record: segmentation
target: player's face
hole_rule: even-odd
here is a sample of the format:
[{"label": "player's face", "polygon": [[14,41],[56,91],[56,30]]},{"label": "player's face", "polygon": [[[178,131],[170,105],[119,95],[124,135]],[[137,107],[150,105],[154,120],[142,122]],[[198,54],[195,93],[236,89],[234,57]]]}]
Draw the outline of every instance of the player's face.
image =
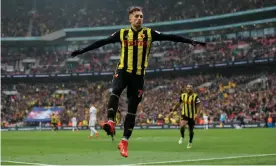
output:
[{"label": "player's face", "polygon": [[133,13],[129,15],[129,20],[132,26],[136,27],[137,28],[141,27],[143,23],[143,13],[140,11],[137,11],[133,12]]},{"label": "player's face", "polygon": [[191,85],[187,85],[186,88],[187,93],[191,93],[193,90],[193,86]]}]

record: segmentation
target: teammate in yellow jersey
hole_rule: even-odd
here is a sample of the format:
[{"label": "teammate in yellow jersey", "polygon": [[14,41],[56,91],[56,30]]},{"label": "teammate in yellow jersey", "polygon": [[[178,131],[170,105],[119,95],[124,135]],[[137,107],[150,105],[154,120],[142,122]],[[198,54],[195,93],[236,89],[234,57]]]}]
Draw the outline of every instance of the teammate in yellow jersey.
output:
[{"label": "teammate in yellow jersey", "polygon": [[58,129],[58,125],[59,119],[57,114],[53,113],[52,113],[51,117],[52,131],[57,131]]},{"label": "teammate in yellow jersey", "polygon": [[188,123],[189,129],[189,134],[190,138],[189,142],[187,146],[188,149],[192,147],[192,143],[194,134],[193,128],[194,130],[195,121],[200,115],[200,100],[197,94],[193,92],[193,86],[190,84],[189,83],[186,87],[186,92],[182,93],[180,97],[179,104],[178,102],[174,108],[174,111],[178,109],[181,104],[182,106],[182,112],[181,110],[182,116],[181,114],[180,129],[181,137],[179,141],[179,145],[183,143],[185,128]]},{"label": "teammate in yellow jersey", "polygon": [[135,125],[135,121],[138,104],[139,104],[142,98],[144,88],[144,77],[146,69],[148,66],[149,55],[152,42],[157,41],[170,41],[186,43],[193,45],[200,45],[205,46],[205,43],[192,40],[181,36],[175,35],[163,34],[155,30],[142,26],[144,16],[141,7],[131,7],[128,13],[130,25],[130,27],[123,28],[114,33],[106,39],[99,40],[88,46],[82,49],[72,52],[73,57],[86,52],[100,47],[110,43],[120,42],[121,46],[121,53],[119,63],[118,62],[116,73],[114,74],[112,92],[109,99],[108,106],[108,121],[103,126],[103,128],[107,134],[113,136],[115,132],[115,116],[118,109],[118,104],[120,96],[123,90],[127,87],[128,107],[128,112],[125,118],[123,137],[118,146],[120,152],[123,157],[128,157],[128,141],[132,134],[133,129]]}]

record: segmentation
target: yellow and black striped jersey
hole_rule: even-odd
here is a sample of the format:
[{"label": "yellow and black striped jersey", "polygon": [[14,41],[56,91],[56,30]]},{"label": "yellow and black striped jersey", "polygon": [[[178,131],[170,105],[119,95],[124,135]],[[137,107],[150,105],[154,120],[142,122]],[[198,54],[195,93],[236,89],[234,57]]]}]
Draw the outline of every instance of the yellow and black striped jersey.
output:
[{"label": "yellow and black striped jersey", "polygon": [[117,69],[126,71],[126,72],[138,75],[145,75],[146,68],[148,67],[149,54],[150,52],[152,42],[157,41],[166,41],[164,40],[170,41],[187,43],[192,44],[205,44],[203,43],[194,41],[178,35],[163,34],[155,30],[150,29],[152,28],[143,27],[136,31],[131,27],[123,28],[109,36],[108,38],[97,41],[85,48],[72,54],[74,55],[81,54],[88,51],[95,49],[107,44],[119,42],[121,43],[121,48],[120,59],[118,63]]},{"label": "yellow and black striped jersey", "polygon": [[182,115],[183,115],[189,118],[194,119],[197,114],[197,104],[201,103],[200,102],[200,100],[197,94],[195,93],[190,94],[186,93],[182,93],[180,97],[180,101],[179,101],[182,105]]}]

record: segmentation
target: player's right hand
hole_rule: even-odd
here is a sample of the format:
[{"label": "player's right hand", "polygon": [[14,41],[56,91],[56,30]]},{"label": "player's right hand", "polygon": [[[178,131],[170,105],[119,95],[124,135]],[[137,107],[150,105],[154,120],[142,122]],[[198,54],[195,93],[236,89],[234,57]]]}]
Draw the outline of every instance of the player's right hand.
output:
[{"label": "player's right hand", "polygon": [[193,41],[192,45],[194,46],[199,45],[203,46],[204,48],[206,45],[206,43],[204,42],[197,41]]},{"label": "player's right hand", "polygon": [[80,50],[76,50],[72,52],[71,55],[73,57],[77,56],[77,55],[81,54],[81,51]]}]

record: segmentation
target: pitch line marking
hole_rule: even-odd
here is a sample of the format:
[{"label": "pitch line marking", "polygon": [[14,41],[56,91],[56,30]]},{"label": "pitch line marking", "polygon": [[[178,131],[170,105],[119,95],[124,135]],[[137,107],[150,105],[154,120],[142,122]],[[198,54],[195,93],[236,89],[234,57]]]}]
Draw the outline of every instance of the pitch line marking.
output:
[{"label": "pitch line marking", "polygon": [[272,154],[260,154],[252,155],[236,156],[223,157],[217,158],[206,158],[198,159],[182,160],[178,160],[168,161],[152,162],[141,163],[133,164],[128,164],[131,165],[139,165],[156,164],[165,164],[172,163],[189,162],[204,161],[221,160],[229,159],[246,158],[258,157],[271,156],[276,156],[276,153]]},{"label": "pitch line marking", "polygon": [[35,165],[48,166],[54,166],[52,165],[40,163],[33,163],[27,162],[17,161],[5,160],[1,160],[1,162],[5,162],[18,164],[22,164]]}]

